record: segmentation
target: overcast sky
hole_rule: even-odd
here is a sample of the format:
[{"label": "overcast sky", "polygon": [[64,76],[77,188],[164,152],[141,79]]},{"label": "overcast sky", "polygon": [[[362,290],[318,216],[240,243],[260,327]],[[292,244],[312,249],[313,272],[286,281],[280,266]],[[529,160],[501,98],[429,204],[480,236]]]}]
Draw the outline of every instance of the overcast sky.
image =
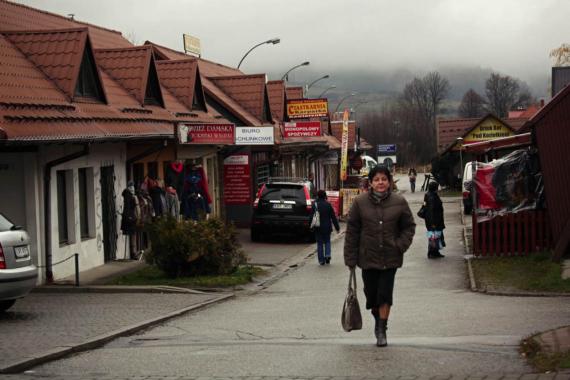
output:
[{"label": "overcast sky", "polygon": [[73,13],[76,19],[118,30],[142,44],[146,39],[182,51],[182,33],[188,33],[201,39],[203,57],[235,67],[245,52],[255,44],[273,37],[281,38],[281,44],[260,46],[249,55],[241,66],[246,73],[268,72],[278,73],[306,60],[311,61],[311,71],[334,74],[335,69],[383,70],[402,67],[414,70],[419,67],[430,69],[452,65],[478,66],[488,68],[526,80],[530,77],[549,73],[551,64],[548,51],[564,42],[570,42],[570,0],[352,0],[239,0],[18,0],[18,2],[63,15]]}]

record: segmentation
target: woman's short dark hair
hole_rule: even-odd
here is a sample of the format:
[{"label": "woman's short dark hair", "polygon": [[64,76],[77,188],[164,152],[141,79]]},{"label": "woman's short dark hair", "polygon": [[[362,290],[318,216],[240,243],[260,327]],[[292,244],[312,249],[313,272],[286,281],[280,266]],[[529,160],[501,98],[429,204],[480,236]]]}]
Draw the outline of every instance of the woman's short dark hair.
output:
[{"label": "woman's short dark hair", "polygon": [[317,195],[318,199],[325,199],[327,198],[326,191],[324,190],[318,190]]},{"label": "woman's short dark hair", "polygon": [[373,168],[369,171],[368,178],[371,184],[373,179],[378,173],[380,173],[385,174],[388,178],[391,183],[392,181],[392,175],[388,167],[384,165],[380,164],[378,164]]}]

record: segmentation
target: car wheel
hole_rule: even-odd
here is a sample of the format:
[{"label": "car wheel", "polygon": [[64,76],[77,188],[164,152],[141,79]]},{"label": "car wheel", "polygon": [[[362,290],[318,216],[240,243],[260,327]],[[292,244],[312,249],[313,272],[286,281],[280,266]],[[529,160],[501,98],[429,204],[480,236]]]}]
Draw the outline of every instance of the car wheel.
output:
[{"label": "car wheel", "polygon": [[252,242],[259,242],[261,239],[260,232],[258,228],[251,227],[251,231],[250,229],[251,234],[250,237]]},{"label": "car wheel", "polygon": [[0,312],[3,312],[7,310],[12,306],[15,304],[16,300],[7,300],[3,301],[0,301]]}]

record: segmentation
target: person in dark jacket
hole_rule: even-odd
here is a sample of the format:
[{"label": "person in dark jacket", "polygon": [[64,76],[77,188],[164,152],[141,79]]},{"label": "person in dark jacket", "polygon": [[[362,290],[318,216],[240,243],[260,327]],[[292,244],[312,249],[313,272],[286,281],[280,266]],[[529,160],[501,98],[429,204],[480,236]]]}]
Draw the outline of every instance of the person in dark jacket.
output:
[{"label": "person in dark jacket", "polygon": [[330,239],[333,225],[338,234],[340,227],[336,216],[331,204],[327,200],[326,192],[320,189],[317,193],[317,198],[313,206],[313,215],[318,210],[320,218],[320,225],[314,230],[317,243],[318,261],[320,265],[330,264],[331,256],[331,244]]},{"label": "person in dark jacket", "polygon": [[437,192],[439,185],[437,182],[430,182],[428,186],[428,191],[424,197],[424,204],[426,212],[425,215],[425,223],[427,231],[428,243],[428,259],[439,258],[445,257],[438,251],[443,245],[443,229],[445,229],[443,207],[442,202]]},{"label": "person in dark jacket", "polygon": [[362,270],[362,275],[366,300],[366,308],[370,309],[375,321],[374,331],[376,338],[376,345],[380,347],[387,345],[386,331],[388,319],[393,300],[394,281],[396,272],[403,264],[403,255],[411,245],[415,231],[415,223],[409,205],[404,197],[393,192],[393,179],[390,171],[385,165],[378,165],[369,172],[370,189],[367,193],[363,193],[355,198],[349,212],[344,250],[345,265],[352,270],[357,264]]}]

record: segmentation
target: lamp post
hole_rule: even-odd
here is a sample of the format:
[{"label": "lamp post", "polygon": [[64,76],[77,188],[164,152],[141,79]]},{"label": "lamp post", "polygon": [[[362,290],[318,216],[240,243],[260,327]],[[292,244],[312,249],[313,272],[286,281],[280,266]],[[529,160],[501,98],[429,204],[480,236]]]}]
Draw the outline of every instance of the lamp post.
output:
[{"label": "lamp post", "polygon": [[318,96],[317,97],[317,98],[321,98],[328,90],[336,88],[336,85],[332,85],[330,86],[326,89]]},{"label": "lamp post", "polygon": [[338,110],[340,106],[347,98],[351,97],[356,95],[356,92],[353,92],[349,94],[342,98],[336,107],[334,112],[335,114]]},{"label": "lamp post", "polygon": [[254,46],[249,50],[247,52],[242,58],[239,63],[237,67],[239,69],[242,63],[246,57],[251,51],[260,46],[266,44],[276,44],[280,43],[280,38],[274,38],[260,43]]},{"label": "lamp post", "polygon": [[282,76],[281,80],[288,80],[288,74],[295,69],[303,66],[307,66],[311,63],[308,61],[306,61],[302,63],[293,67],[290,69]]},{"label": "lamp post", "polygon": [[331,76],[327,74],[328,75],[325,75],[313,81],[309,84],[307,86],[307,90],[311,88],[313,85],[319,81],[325,79],[327,79]]},{"label": "lamp post", "polygon": [[461,184],[462,186],[463,178],[463,170],[462,155],[463,143],[463,139],[462,137],[458,137],[456,140],[457,140],[457,144],[459,144],[459,148],[460,162],[459,176]]}]

